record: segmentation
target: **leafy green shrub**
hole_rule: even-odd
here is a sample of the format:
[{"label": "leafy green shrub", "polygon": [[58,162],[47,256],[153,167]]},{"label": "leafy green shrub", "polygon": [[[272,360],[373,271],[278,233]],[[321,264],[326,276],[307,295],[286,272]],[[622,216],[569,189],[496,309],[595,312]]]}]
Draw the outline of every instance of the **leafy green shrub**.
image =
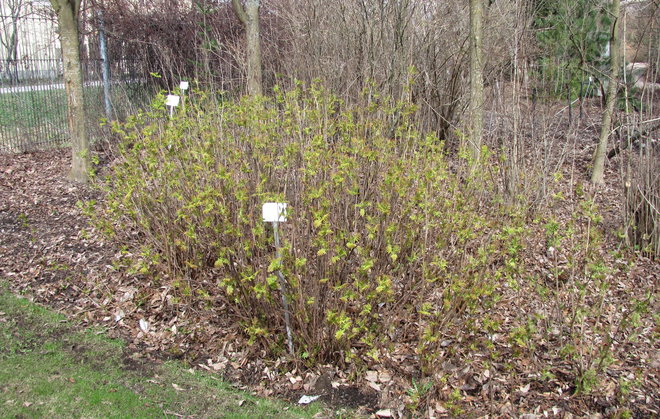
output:
[{"label": "leafy green shrub", "polygon": [[[134,253],[142,266],[177,288],[179,302],[211,295],[231,309],[251,341],[277,354],[285,351],[284,324],[276,271],[281,270],[286,280],[296,355],[310,362],[372,360],[391,348],[391,340],[417,342],[421,359],[431,365],[442,332],[450,325],[465,321],[465,314],[489,307],[499,286],[515,276],[521,230],[484,191],[494,188],[490,170],[466,180],[449,167],[442,144],[436,137],[418,132],[409,121],[415,110],[411,105],[373,96],[363,106],[348,106],[318,86],[300,88],[288,92],[275,89],[275,97],[222,102],[199,91],[173,119],[167,119],[161,96],[151,110],[114,127],[121,137],[120,156],[106,182],[107,197],[101,212],[104,229],[124,242],[128,240],[141,250]],[[270,201],[288,202],[288,221],[281,226],[282,258],[276,259],[271,230],[261,219],[261,204]]]}]

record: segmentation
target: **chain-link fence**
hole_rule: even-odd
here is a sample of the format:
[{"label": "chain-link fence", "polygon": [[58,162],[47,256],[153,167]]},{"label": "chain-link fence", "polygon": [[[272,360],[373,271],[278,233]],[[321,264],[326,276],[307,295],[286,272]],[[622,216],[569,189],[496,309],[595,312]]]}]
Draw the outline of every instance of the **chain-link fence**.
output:
[{"label": "chain-link fence", "polygon": [[[57,34],[57,24],[56,19],[47,3],[8,0],[0,8],[0,152],[20,152],[66,145],[68,140],[67,103],[63,80],[61,50]],[[92,141],[101,135],[99,124],[101,118],[122,116],[144,102],[153,91],[145,85],[147,78],[139,63],[124,60],[120,57],[108,57],[106,77],[103,71],[103,52],[109,50],[104,44],[102,27],[99,15],[90,15],[81,22],[81,52],[88,131]],[[108,39],[110,43],[119,41]]]}]

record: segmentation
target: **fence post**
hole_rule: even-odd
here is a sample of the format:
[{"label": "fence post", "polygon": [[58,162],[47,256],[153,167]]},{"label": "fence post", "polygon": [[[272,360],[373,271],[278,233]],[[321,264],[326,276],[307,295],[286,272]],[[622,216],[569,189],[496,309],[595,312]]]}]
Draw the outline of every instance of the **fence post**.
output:
[{"label": "fence post", "polygon": [[107,46],[106,34],[104,24],[103,11],[99,9],[98,14],[99,47],[102,66],[102,72],[103,86],[105,109],[106,117],[108,121],[112,120],[112,106],[110,94],[111,94],[110,89],[111,80],[109,60]]}]

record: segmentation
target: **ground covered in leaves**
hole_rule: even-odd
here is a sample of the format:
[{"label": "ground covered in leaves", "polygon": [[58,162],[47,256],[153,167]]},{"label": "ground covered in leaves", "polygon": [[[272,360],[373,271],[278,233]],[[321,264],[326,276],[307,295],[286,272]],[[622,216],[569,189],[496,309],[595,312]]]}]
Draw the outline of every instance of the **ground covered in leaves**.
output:
[{"label": "ground covered in leaves", "polygon": [[[0,156],[0,277],[9,281],[12,290],[76,318],[84,324],[106,327],[111,336],[126,338],[137,357],[180,358],[204,370],[214,371],[259,394],[297,400],[302,395],[320,395],[331,405],[353,407],[366,414],[394,417],[412,413],[433,417],[465,415],[499,417],[583,416],[600,417],[612,416],[657,417],[660,413],[660,347],[658,343],[657,293],[660,270],[658,263],[623,249],[615,230],[621,218],[618,187],[612,183],[594,195],[600,207],[610,287],[602,298],[578,298],[579,289],[567,285],[552,298],[601,307],[599,318],[583,320],[581,339],[567,338],[563,326],[574,331],[582,316],[578,310],[553,313],[552,307],[570,307],[565,304],[539,304],[537,299],[525,297],[549,289],[559,289],[566,279],[566,256],[547,244],[547,236],[526,244],[526,267],[540,283],[523,281],[502,292],[502,298],[488,318],[493,324],[483,332],[466,337],[449,329],[438,346],[438,373],[431,377],[422,375],[414,342],[393,342],[393,349],[387,357],[357,373],[326,364],[309,371],[285,358],[267,361],[266,355],[252,349],[236,324],[228,320],[223,307],[214,304],[213,295],[187,305],[175,303],[169,285],[155,286],[142,272],[130,269],[126,261],[132,250],[107,242],[88,223],[78,203],[103,198],[92,189],[67,181],[70,159],[68,149],[25,154]],[[575,206],[564,200],[547,205],[561,225],[569,222]],[[571,160],[575,179],[588,179],[579,159]],[[596,329],[608,328],[608,342],[589,334]],[[583,158],[587,160],[591,146],[578,143],[577,150],[585,150]],[[577,183],[569,173],[570,189]],[[542,224],[537,227],[540,232],[549,229]],[[618,178],[614,168],[609,179]]]}]

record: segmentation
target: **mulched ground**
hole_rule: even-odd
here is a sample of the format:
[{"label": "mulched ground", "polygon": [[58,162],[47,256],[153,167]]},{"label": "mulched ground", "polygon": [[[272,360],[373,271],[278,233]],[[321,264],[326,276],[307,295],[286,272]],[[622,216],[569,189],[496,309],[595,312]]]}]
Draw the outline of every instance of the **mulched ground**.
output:
[{"label": "mulched ground", "polygon": [[297,401],[307,389],[324,395],[323,399],[332,406],[374,410],[378,402],[378,396],[347,384],[346,379],[332,375],[335,385],[325,387],[321,384],[329,379],[322,372],[302,374],[294,368],[281,376],[270,371],[258,357],[248,356],[248,345],[222,315],[222,308],[214,309],[190,307],[179,310],[168,304],[170,288],[153,289],[142,275],[127,273],[125,262],[131,254],[107,242],[91,227],[82,210],[82,203],[97,199],[101,196],[92,188],[67,180],[70,164],[70,151],[61,149],[26,154],[0,155],[0,277],[9,280],[12,290],[79,320],[82,326],[100,326],[107,329],[109,336],[126,339],[133,354],[131,358],[182,359],[207,370],[221,374],[244,389],[251,388],[263,396],[277,395]]},{"label": "mulched ground", "polygon": [[[127,339],[135,358],[181,358],[201,368],[218,373],[261,395],[275,395],[295,400],[303,394],[325,394],[324,399],[336,406],[360,407],[363,413],[373,414],[379,409],[391,409],[380,414],[400,415],[406,402],[410,407],[411,377],[419,376],[415,364],[404,361],[413,357],[416,348],[401,345],[399,362],[392,360],[390,369],[385,362],[356,381],[350,381],[345,373],[330,365],[320,366],[313,371],[303,371],[285,360],[265,361],[262,355],[251,350],[235,326],[229,323],[221,308],[202,305],[185,306],[176,304],[167,285],[156,287],[139,273],[132,273],[125,263],[131,249],[122,249],[107,241],[90,226],[77,203],[101,198],[98,192],[66,180],[70,162],[69,150],[61,150],[0,156],[0,278],[8,280],[13,290],[79,320],[82,326],[92,325],[104,327],[110,335]],[[599,417],[616,415],[624,404],[635,417],[657,417],[660,413],[660,348],[657,341],[658,323],[642,323],[637,341],[620,341],[614,347],[615,361],[600,381],[596,391],[586,395],[574,395],[574,376],[569,367],[546,355],[552,351],[553,341],[540,341],[532,353],[515,355],[511,344],[494,340],[497,350],[514,358],[513,367],[489,361],[475,349],[473,354],[460,347],[467,364],[455,365],[449,359],[444,366],[446,386],[438,391],[438,402],[428,395],[420,401],[428,407],[421,414],[433,417],[456,415],[503,417],[582,416]],[[658,293],[659,263],[638,256],[627,271],[616,278],[618,288],[606,303],[618,308],[618,300]],[[620,213],[616,186],[602,189],[597,198],[603,209],[606,223],[617,224]],[[498,313],[504,324],[519,311],[534,310],[529,301],[520,301],[521,292],[503,297],[507,312]],[[549,259],[540,245],[529,257],[542,269]],[[621,379],[637,383],[625,396],[620,386]],[[447,409],[447,403],[457,391],[461,399],[455,401],[456,410]],[[536,376],[544,364],[550,375],[543,380]],[[612,230],[607,247],[614,248],[619,245]],[[588,150],[589,145],[580,144],[578,150]],[[448,338],[446,346],[457,345]],[[657,301],[650,308],[658,310]]]}]

